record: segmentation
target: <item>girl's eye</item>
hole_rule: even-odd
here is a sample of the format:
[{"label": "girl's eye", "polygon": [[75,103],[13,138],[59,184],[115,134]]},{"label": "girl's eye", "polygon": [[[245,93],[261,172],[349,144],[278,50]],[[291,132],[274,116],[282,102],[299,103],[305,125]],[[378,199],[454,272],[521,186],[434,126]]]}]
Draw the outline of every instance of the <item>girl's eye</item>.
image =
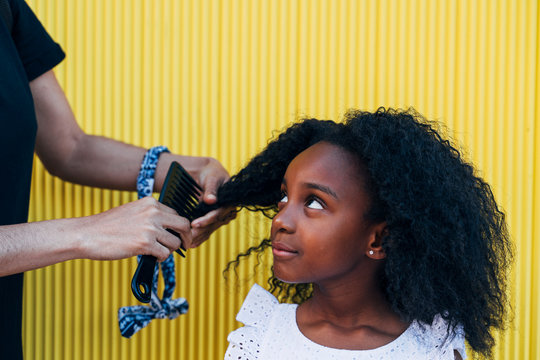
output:
[{"label": "girl's eye", "polygon": [[283,194],[281,199],[280,202],[280,203],[284,203],[288,202],[288,198],[286,194]]},{"label": "girl's eye", "polygon": [[310,199],[309,201],[308,199],[307,206],[308,208],[321,210],[324,208],[320,201],[319,201],[316,199]]}]

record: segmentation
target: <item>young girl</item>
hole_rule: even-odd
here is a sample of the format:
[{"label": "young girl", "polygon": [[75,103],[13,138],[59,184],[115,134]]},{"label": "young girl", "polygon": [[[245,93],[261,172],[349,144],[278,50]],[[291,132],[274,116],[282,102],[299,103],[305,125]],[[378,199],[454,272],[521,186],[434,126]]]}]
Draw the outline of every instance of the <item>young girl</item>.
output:
[{"label": "young girl", "polygon": [[506,320],[507,299],[505,294],[506,274],[512,253],[503,213],[498,208],[490,188],[461,157],[458,151],[438,134],[434,126],[412,111],[404,112],[380,109],[374,113],[355,111],[348,113],[344,123],[310,119],[294,125],[273,141],[242,170],[220,189],[218,196],[222,205],[238,205],[253,210],[259,210],[273,218],[270,238],[237,257],[235,265],[242,256],[271,248],[273,256],[273,276],[269,279],[270,293],[256,284],[250,291],[237,317],[245,326],[230,333],[226,359],[465,359],[465,338],[475,357],[489,357],[495,343],[491,330],[502,328]]}]

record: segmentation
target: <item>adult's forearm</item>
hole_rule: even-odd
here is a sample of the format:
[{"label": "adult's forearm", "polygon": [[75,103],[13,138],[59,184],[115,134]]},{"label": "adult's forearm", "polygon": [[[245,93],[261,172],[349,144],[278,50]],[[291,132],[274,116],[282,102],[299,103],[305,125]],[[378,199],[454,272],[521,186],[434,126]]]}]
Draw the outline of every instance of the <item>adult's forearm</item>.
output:
[{"label": "adult's forearm", "polygon": [[[38,131],[36,137],[36,153],[48,171],[64,180],[88,186],[122,190],[135,190],[137,175],[144,155],[147,149],[131,145],[105,137],[88,135],[79,127],[66,97],[53,72],[49,71],[30,82],[38,124]],[[202,200],[209,205],[217,201],[216,193],[220,185],[228,179],[228,173],[216,159],[205,157],[193,157],[163,153],[158,163],[155,176],[154,190],[160,192],[170,163],[174,160],[179,162],[203,188]],[[227,215],[228,209],[219,209],[209,213],[193,222],[193,234],[183,237],[186,247],[199,245],[218,227],[230,221],[231,217]]]},{"label": "adult's forearm", "polygon": [[[136,180],[142,160],[147,149],[131,145],[105,137],[85,135],[80,138],[72,154],[55,174],[64,180],[84,185],[105,188],[123,190],[136,190]],[[213,160],[206,157],[198,157],[184,156],[167,153],[163,153],[160,157],[155,176],[155,190],[160,191],[171,161],[178,161],[194,178],[198,179],[201,171]]]},{"label": "adult's forearm", "polygon": [[79,139],[74,146],[70,155],[65,157],[62,162],[46,165],[47,169],[54,175],[66,181],[89,186],[112,189],[125,190],[134,190],[136,185],[136,179],[145,150],[140,148],[107,138],[83,134]]},{"label": "adult's forearm", "polygon": [[38,268],[54,264],[63,261],[79,257],[79,240],[75,233],[69,230],[69,220],[55,220],[5,226],[0,226],[0,276],[8,275]]},{"label": "adult's forearm", "polygon": [[[36,140],[36,152],[49,172],[65,180],[80,184],[111,189],[128,190],[134,190],[136,185],[136,178],[146,149],[104,137],[85,134],[78,125],[67,99],[53,72],[49,71],[31,82],[30,86],[34,100],[38,125],[38,130]],[[180,162],[195,179],[201,182],[200,173],[214,169],[210,176],[218,177],[220,182],[227,178],[227,172],[222,168],[207,165],[216,163],[213,159],[202,157],[193,157],[167,154],[163,154],[158,165],[155,178],[156,191],[160,190],[167,171],[172,160]]]}]

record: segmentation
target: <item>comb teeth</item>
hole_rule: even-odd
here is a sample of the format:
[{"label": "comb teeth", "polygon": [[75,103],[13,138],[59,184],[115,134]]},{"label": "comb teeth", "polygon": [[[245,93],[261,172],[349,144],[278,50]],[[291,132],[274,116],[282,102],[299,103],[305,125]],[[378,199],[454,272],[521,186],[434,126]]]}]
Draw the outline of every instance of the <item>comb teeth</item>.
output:
[{"label": "comb teeth", "polygon": [[169,187],[166,191],[166,194],[170,193],[175,195],[179,193],[184,193],[189,196],[197,198],[196,197],[200,196],[201,192],[196,188],[192,186],[189,182],[184,179],[184,174],[181,174],[181,177],[179,179],[173,178],[169,183]]},{"label": "comb teeth", "polygon": [[175,179],[179,179],[184,181],[189,184],[190,188],[198,189],[198,191],[202,191],[202,189],[196,181],[191,177],[187,171],[176,162],[173,162],[169,171],[172,172],[173,176],[171,176]]},{"label": "comb teeth", "polygon": [[177,162],[173,162],[169,170],[159,201],[164,204],[174,209],[181,216],[185,217],[191,221],[193,220],[195,210],[199,203],[199,199],[201,195],[202,189],[195,181]]},{"label": "comb teeth", "polygon": [[179,215],[187,218],[191,221],[193,220],[192,218],[194,210],[198,204],[197,198],[192,194],[187,194],[180,191],[174,191],[163,199],[162,203],[176,210]]},{"label": "comb teeth", "polygon": [[181,179],[185,180],[193,186],[194,188],[199,190],[199,192],[203,190],[197,182],[191,177],[187,171],[176,162],[173,162],[179,166],[174,168],[179,171],[179,172],[183,174],[183,176],[181,176]]}]

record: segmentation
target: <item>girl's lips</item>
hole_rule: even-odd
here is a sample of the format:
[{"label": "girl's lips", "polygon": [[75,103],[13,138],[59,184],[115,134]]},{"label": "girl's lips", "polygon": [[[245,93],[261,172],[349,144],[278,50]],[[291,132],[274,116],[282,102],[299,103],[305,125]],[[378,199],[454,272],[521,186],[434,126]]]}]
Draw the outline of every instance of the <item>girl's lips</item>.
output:
[{"label": "girl's lips", "polygon": [[295,256],[299,253],[298,252],[287,245],[280,243],[272,243],[272,251],[274,256],[277,257],[284,257],[286,258]]}]

